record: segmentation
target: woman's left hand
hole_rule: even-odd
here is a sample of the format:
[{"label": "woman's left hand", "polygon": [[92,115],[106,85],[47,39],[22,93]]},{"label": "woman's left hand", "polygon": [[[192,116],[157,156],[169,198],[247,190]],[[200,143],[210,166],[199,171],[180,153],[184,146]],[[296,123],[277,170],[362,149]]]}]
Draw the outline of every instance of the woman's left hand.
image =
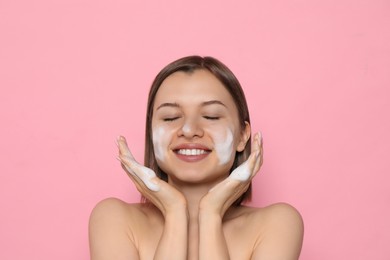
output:
[{"label": "woman's left hand", "polygon": [[226,179],[215,186],[203,197],[200,203],[200,210],[205,213],[213,213],[218,214],[222,218],[227,210],[248,188],[253,178],[259,170],[263,161],[263,154],[262,139],[261,135],[257,133],[252,144],[251,154],[247,160],[233,171]]}]

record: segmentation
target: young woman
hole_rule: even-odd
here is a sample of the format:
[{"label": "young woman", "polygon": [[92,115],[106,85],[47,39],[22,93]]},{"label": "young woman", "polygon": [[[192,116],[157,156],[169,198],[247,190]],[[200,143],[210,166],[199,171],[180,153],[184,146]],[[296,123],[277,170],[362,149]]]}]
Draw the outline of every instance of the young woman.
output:
[{"label": "young woman", "polygon": [[91,214],[89,231],[91,259],[96,260],[132,259],[193,260],[225,260],[229,259],[240,260],[256,259],[277,260],[289,260],[298,259],[301,249],[303,234],[303,224],[300,215],[293,207],[281,203],[262,208],[255,208],[242,205],[244,201],[250,198],[251,188],[251,181],[262,165],[262,136],[256,133],[252,143],[249,114],[244,94],[238,81],[230,70],[216,59],[209,57],[190,56],[178,60],[165,67],[156,77],[151,88],[147,107],[145,157],[144,166],[136,162],[131,153],[124,137],[118,137],[119,158],[122,166],[143,197],[145,202],[137,204],[128,204],[117,199],[107,199],[99,203]]}]

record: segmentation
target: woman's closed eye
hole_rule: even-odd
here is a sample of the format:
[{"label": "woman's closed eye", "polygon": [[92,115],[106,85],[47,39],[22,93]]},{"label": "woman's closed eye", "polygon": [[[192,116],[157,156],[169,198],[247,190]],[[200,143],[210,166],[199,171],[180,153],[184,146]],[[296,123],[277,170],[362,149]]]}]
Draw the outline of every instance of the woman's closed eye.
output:
[{"label": "woman's closed eye", "polygon": [[180,118],[179,116],[172,116],[174,117],[169,117],[163,118],[163,121],[167,122],[171,122],[176,120]]},{"label": "woman's closed eye", "polygon": [[218,116],[203,116],[205,119],[210,120],[217,120],[221,118]]}]

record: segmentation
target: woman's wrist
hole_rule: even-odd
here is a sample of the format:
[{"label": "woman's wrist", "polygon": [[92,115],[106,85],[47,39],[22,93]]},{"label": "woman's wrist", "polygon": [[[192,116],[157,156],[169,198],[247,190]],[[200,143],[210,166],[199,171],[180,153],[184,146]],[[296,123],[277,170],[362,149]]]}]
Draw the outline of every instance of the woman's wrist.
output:
[{"label": "woman's wrist", "polygon": [[206,209],[204,208],[199,210],[199,214],[198,217],[199,223],[205,222],[208,223],[222,223],[223,214],[217,210],[213,209]]},{"label": "woman's wrist", "polygon": [[169,208],[163,214],[166,221],[169,220],[177,221],[178,220],[184,219],[188,220],[188,209],[186,205],[180,204],[181,205],[176,205]]}]

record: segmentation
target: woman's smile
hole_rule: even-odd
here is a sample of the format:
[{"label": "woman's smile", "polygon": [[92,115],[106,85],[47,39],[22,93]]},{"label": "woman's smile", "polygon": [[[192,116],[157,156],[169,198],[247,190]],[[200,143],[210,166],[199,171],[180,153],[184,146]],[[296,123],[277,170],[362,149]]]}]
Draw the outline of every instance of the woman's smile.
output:
[{"label": "woman's smile", "polygon": [[178,159],[182,160],[186,162],[197,162],[202,160],[205,158],[210,154],[211,150],[206,146],[201,144],[195,143],[184,143],[183,144],[179,144],[179,145],[174,147],[172,150],[174,152]]}]

